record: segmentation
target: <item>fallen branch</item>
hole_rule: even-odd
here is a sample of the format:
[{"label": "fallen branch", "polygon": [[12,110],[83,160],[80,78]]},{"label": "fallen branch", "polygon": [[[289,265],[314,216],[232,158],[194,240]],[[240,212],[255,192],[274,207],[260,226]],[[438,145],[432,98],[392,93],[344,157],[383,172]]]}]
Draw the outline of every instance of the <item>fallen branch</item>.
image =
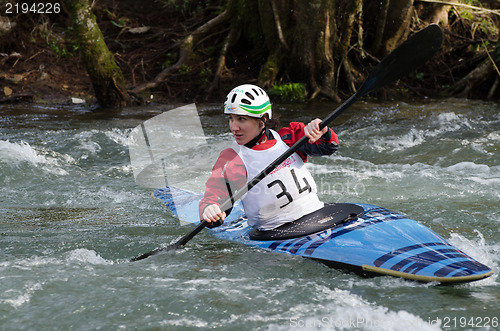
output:
[{"label": "fallen branch", "polygon": [[487,99],[489,100],[493,98],[495,93],[496,93],[498,87],[500,82],[500,77],[496,77],[495,81],[490,89],[489,94],[488,92]]},{"label": "fallen branch", "polygon": [[469,5],[460,3],[456,3],[448,1],[438,0],[417,0],[415,1],[423,2],[439,4],[446,5],[461,7],[472,9],[478,11],[482,13],[498,15],[500,16],[500,10],[487,9],[485,8]]},{"label": "fallen branch", "polygon": [[141,84],[130,91],[131,93],[136,94],[148,89],[155,88],[161,83],[172,73],[178,71],[187,60],[193,51],[195,44],[202,38],[219,25],[228,22],[231,17],[230,12],[229,7],[223,12],[197,29],[185,38],[180,45],[180,53],[178,61],[173,65],[165,69],[156,76],[152,81]]},{"label": "fallen branch", "polygon": [[493,72],[493,66],[489,59],[486,58],[470,72],[464,77],[457,82],[446,90],[445,94],[449,96],[464,97],[468,97],[472,90],[479,85],[488,79],[490,73]]},{"label": "fallen branch", "polygon": [[226,55],[230,45],[234,37],[235,32],[234,28],[230,30],[222,48],[221,55],[220,53],[217,69],[214,78],[210,86],[207,91],[206,95],[205,100],[206,101],[213,91],[219,84],[220,78],[221,77],[223,72],[226,68]]},{"label": "fallen branch", "polygon": [[487,98],[488,100],[492,99],[500,83],[500,71],[496,63],[487,49],[487,48],[483,41],[483,45],[486,50],[486,52],[495,70],[498,75],[495,80],[493,84],[490,89],[489,94],[488,92]]}]

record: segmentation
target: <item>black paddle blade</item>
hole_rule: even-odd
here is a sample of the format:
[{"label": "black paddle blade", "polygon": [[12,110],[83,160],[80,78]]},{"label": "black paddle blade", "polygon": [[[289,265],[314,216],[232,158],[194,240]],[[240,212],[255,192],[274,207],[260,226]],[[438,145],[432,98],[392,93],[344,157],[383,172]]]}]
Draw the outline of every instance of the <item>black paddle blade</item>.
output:
[{"label": "black paddle blade", "polygon": [[432,24],[427,27],[417,32],[399,46],[381,61],[369,76],[357,93],[359,97],[363,96],[376,89],[391,83],[400,78],[405,76],[428,61],[441,47],[443,40],[443,35],[440,27],[436,24]]},{"label": "black paddle blade", "polygon": [[168,246],[155,249],[151,251],[138,256],[131,259],[130,262],[133,262],[145,259],[149,257],[157,254],[162,252],[166,252],[171,250],[175,250],[183,246],[204,228],[209,224],[205,221],[203,221],[197,225],[195,229],[185,235],[175,243]]},{"label": "black paddle blade", "polygon": [[149,257],[157,254],[161,252],[166,251],[173,250],[177,248],[173,245],[170,246],[159,248],[138,256],[131,259],[130,258],[130,262],[133,262],[145,259]]}]

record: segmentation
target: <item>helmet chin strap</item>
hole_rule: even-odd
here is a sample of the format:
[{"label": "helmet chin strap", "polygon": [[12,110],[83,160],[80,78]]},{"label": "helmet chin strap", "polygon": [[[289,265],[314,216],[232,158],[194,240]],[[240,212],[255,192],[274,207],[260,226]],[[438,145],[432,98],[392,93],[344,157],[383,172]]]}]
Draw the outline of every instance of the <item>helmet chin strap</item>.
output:
[{"label": "helmet chin strap", "polygon": [[252,148],[258,143],[261,138],[265,135],[270,139],[273,139],[272,135],[268,128],[267,127],[267,120],[265,120],[261,118],[260,120],[263,121],[264,125],[264,127],[258,135],[253,139],[244,145],[244,146],[248,148]]}]

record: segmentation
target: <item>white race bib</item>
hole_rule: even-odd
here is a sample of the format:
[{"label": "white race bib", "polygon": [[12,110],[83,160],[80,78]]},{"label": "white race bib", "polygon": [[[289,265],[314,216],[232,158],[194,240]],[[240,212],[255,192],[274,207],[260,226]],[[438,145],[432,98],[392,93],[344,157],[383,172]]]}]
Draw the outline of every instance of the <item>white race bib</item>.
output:
[{"label": "white race bib", "polygon": [[[263,231],[272,229],[322,208],[324,204],[318,199],[316,183],[308,170],[304,167],[304,163],[298,153],[294,153],[243,196],[242,201],[249,225]],[[266,150],[254,150],[238,145],[234,148],[244,163],[247,171],[247,183],[281,155],[287,151],[289,147],[282,141],[277,132],[270,130],[277,141],[274,146]]]}]

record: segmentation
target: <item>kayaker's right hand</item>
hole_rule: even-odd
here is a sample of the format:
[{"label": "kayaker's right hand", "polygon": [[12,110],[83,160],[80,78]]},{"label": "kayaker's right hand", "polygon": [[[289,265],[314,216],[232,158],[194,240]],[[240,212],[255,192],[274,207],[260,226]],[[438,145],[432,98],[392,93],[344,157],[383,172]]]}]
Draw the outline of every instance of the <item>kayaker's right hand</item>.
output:
[{"label": "kayaker's right hand", "polygon": [[304,127],[304,133],[309,139],[309,143],[312,144],[322,137],[328,130],[328,127],[324,127],[324,128],[320,130],[319,125],[320,125],[322,121],[320,119],[316,118],[309,123]]},{"label": "kayaker's right hand", "polygon": [[217,226],[216,223],[220,223],[218,225],[222,224],[222,222],[225,218],[226,217],[226,213],[222,211],[221,211],[220,207],[216,204],[212,204],[210,205],[209,205],[203,210],[202,219],[209,223],[213,223],[215,224],[210,224],[207,226],[213,225]]}]

